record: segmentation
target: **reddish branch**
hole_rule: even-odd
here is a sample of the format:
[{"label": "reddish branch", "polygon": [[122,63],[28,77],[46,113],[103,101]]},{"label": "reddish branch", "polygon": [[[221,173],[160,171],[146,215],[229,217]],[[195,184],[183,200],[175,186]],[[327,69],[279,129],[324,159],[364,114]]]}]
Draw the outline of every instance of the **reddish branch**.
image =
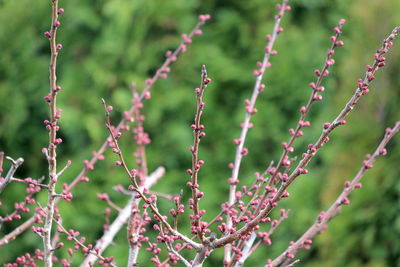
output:
[{"label": "reddish branch", "polygon": [[[52,23],[50,31],[45,33],[50,42],[51,55],[50,64],[50,92],[44,99],[49,103],[50,117],[45,123],[49,133],[49,147],[43,150],[49,164],[49,181],[47,185],[37,184],[12,177],[16,170],[23,160],[12,161],[12,166],[5,178],[0,178],[0,194],[12,179],[48,189],[48,198],[46,207],[0,240],[0,246],[4,245],[31,226],[35,220],[45,217],[44,227],[32,227],[34,232],[42,237],[44,245],[43,261],[45,266],[53,266],[53,252],[61,246],[56,239],[52,242],[52,222],[56,222],[59,231],[67,234],[69,239],[74,241],[76,246],[83,248],[87,259],[83,264],[91,264],[99,258],[99,264],[114,266],[113,259],[101,257],[101,252],[111,243],[112,239],[129,217],[128,230],[128,239],[130,247],[128,265],[135,266],[141,242],[148,242],[150,247],[146,250],[154,254],[152,261],[162,266],[158,256],[160,249],[141,234],[144,226],[151,221],[146,209],[150,207],[156,221],[153,228],[158,232],[157,241],[167,246],[169,259],[172,263],[180,260],[187,266],[201,266],[213,250],[225,246],[224,265],[228,267],[241,266],[251,253],[263,243],[271,245],[270,235],[287,216],[286,211],[281,211],[281,218],[272,222],[269,232],[257,232],[261,223],[272,221],[266,217],[283,197],[289,197],[287,189],[299,176],[308,172],[306,168],[322,146],[329,141],[329,136],[338,126],[346,124],[345,119],[358,103],[361,97],[369,92],[369,87],[377,70],[385,65],[385,55],[392,45],[392,41],[400,31],[400,27],[396,27],[375,54],[373,64],[368,66],[364,79],[360,79],[354,94],[339,114],[332,122],[324,124],[321,135],[314,144],[310,144],[296,167],[292,170],[294,159],[288,156],[294,151],[293,145],[297,138],[303,135],[302,128],[310,126],[309,122],[305,120],[314,102],[322,100],[323,80],[329,73],[328,68],[334,64],[333,55],[336,47],[344,45],[339,39],[344,21],[340,20],[338,26],[334,28],[335,35],[331,37],[331,46],[321,70],[316,70],[317,80],[310,84],[312,91],[306,105],[300,108],[300,117],[295,128],[290,130],[291,137],[287,143],[283,143],[283,152],[275,168],[271,166],[262,174],[257,174],[255,183],[249,188],[243,187],[241,191],[236,189],[242,159],[249,151],[244,146],[248,131],[252,127],[251,118],[257,111],[255,106],[259,93],[266,87],[261,83],[266,70],[270,65],[270,57],[278,53],[273,48],[277,35],[283,31],[279,24],[285,12],[290,10],[286,0],[279,5],[272,34],[267,36],[267,43],[263,60],[256,65],[260,68],[253,72],[256,79],[251,99],[246,101],[246,112],[240,137],[233,142],[237,146],[230,179],[229,201],[223,205],[223,211],[209,223],[200,220],[206,211],[200,210],[199,201],[204,194],[199,188],[198,173],[204,161],[199,159],[199,146],[201,138],[205,136],[201,118],[204,106],[203,97],[205,89],[210,81],[204,64],[202,68],[201,85],[196,90],[197,109],[192,127],[194,138],[193,144],[190,148],[192,155],[192,167],[187,171],[192,180],[186,184],[191,188],[192,197],[189,201],[193,213],[190,217],[191,221],[191,232],[196,235],[190,238],[177,231],[178,214],[183,212],[182,196],[174,198],[175,208],[169,211],[174,218],[173,227],[168,223],[167,216],[162,215],[157,206],[157,195],[148,192],[147,165],[145,146],[150,141],[143,129],[143,117],[140,113],[144,100],[151,98],[150,89],[159,78],[167,78],[170,63],[176,61],[178,54],[185,52],[194,35],[201,35],[200,28],[211,16],[201,15],[198,23],[190,34],[182,36],[182,41],[176,50],[167,52],[165,61],[152,78],[146,79],[146,85],[140,95],[135,92],[131,107],[116,127],[111,126],[110,115],[112,108],[103,101],[106,117],[106,126],[110,135],[90,161],[84,161],[84,167],[71,184],[64,186],[63,194],[56,194],[55,187],[58,177],[70,166],[70,162],[57,174],[56,148],[62,141],[57,135],[61,110],[57,110],[56,97],[61,88],[56,83],[56,70],[57,56],[63,45],[56,43],[56,34],[60,24],[58,16],[65,11],[58,8],[58,0],[52,0]],[[61,224],[58,216],[54,216],[56,205],[61,198],[73,198],[70,192],[79,182],[87,180],[86,174],[93,169],[96,162],[104,158],[103,153],[109,145],[118,157],[116,165],[122,167],[132,182],[133,197],[124,209],[120,209],[104,195],[99,196],[120,212],[118,217],[94,248],[83,244],[82,240],[77,240],[74,230],[67,231]],[[342,207],[350,203],[348,197],[353,190],[361,187],[360,180],[378,157],[387,153],[385,147],[388,142],[400,130],[400,121],[391,129],[387,129],[384,137],[374,153],[363,162],[363,166],[351,182],[346,182],[344,190],[327,211],[321,213],[316,221],[302,236],[273,261],[269,261],[267,266],[294,265],[299,260],[289,263],[300,249],[307,249],[311,244],[311,239],[323,230]],[[129,130],[128,122],[136,119],[135,137],[137,145],[136,155],[138,166],[138,170],[128,168],[118,142],[122,130]],[[223,212],[227,217],[227,222],[217,227],[224,234],[219,240],[213,232],[208,238],[210,224],[221,221]],[[196,249],[196,254],[192,262],[187,261],[179,252],[188,246]],[[2,166],[4,154],[0,152],[0,175],[3,173]],[[139,211],[139,200],[144,200],[143,211]],[[251,198],[246,204],[242,199],[245,195]],[[173,247],[173,243],[179,240],[183,242]],[[257,236],[261,239],[254,245]],[[192,241],[197,237],[200,243]],[[240,209],[239,216],[236,208]]]},{"label": "reddish branch", "polygon": [[35,180],[29,177],[24,179],[20,179],[15,177],[10,179],[12,180],[10,181],[23,183],[28,185],[27,189],[26,190],[27,194],[24,198],[24,201],[18,202],[20,203],[15,203],[14,206],[15,210],[7,215],[3,217],[4,216],[0,216],[0,229],[4,222],[10,222],[14,220],[18,220],[21,219],[21,213],[27,213],[31,210],[30,209],[27,205],[36,203],[36,201],[33,197],[36,193],[40,192],[42,188],[48,188],[48,186],[40,183],[46,178],[44,177],[40,178],[39,180]]},{"label": "reddish branch", "polygon": [[309,122],[305,120],[314,103],[323,99],[321,94],[325,89],[322,84],[324,77],[329,76],[329,69],[334,63],[333,55],[337,47],[345,45],[339,38],[342,32],[342,27],[345,22],[344,18],[338,22],[340,23],[334,28],[335,35],[331,36],[331,46],[327,53],[325,61],[321,70],[315,70],[314,72],[317,76],[317,81],[309,84],[312,90],[311,94],[306,105],[300,108],[300,117],[295,128],[289,130],[291,137],[288,142],[282,144],[283,148],[283,152],[279,161],[270,179],[269,186],[276,182],[275,179],[278,174],[280,169],[284,166],[290,166],[290,162],[288,159],[288,154],[294,152],[293,144],[297,138],[303,136],[302,128],[311,126]]},{"label": "reddish branch", "polygon": [[[288,11],[290,8],[287,4],[289,0],[283,0],[281,5],[278,6],[280,12],[275,17],[275,24],[271,35],[267,36],[268,43],[265,49],[264,57],[259,70],[254,71],[256,78],[256,80],[251,99],[248,103],[244,120],[241,133],[239,139],[235,140],[235,144],[237,145],[234,163],[232,170],[232,174],[229,180],[230,185],[228,206],[233,206],[236,199],[236,186],[239,181],[238,178],[240,167],[243,156],[247,154],[248,150],[244,146],[245,141],[248,131],[251,126],[250,120],[252,115],[256,113],[255,104],[259,93],[264,89],[264,85],[261,82],[266,69],[271,65],[269,61],[271,56],[276,54],[276,50],[273,50],[273,46],[278,35],[282,30],[280,23],[285,11]],[[228,263],[231,259],[231,245],[228,243],[225,248],[224,258],[224,262]],[[232,227],[232,214],[228,210],[227,219],[227,226],[228,232]],[[227,236],[230,233],[226,233]]]},{"label": "reddish branch", "polygon": [[329,208],[328,210],[321,212],[316,221],[297,241],[292,244],[279,256],[266,266],[269,267],[277,266],[287,259],[293,259],[299,250],[309,247],[311,245],[313,237],[324,230],[330,220],[334,218],[341,209],[343,205],[350,205],[349,197],[350,193],[356,189],[361,187],[360,181],[368,170],[373,167],[375,160],[380,156],[386,155],[387,151],[385,147],[388,143],[400,129],[400,121],[398,121],[392,129],[388,128],[382,140],[372,155],[368,155],[368,159],[363,162],[362,166],[352,181],[346,181],[343,191]]},{"label": "reddish branch", "polygon": [[199,249],[201,245],[193,241],[189,238],[175,230],[166,220],[166,217],[161,215],[156,205],[155,196],[146,197],[144,190],[141,190],[136,177],[137,171],[132,169],[132,171],[128,168],[121,150],[118,143],[116,135],[110,122],[110,116],[109,112],[113,109],[107,106],[103,98],[103,104],[105,109],[106,117],[106,126],[108,129],[114,145],[115,152],[118,156],[120,160],[116,162],[117,165],[122,167],[128,176],[132,183],[132,190],[138,194],[138,198],[140,197],[150,208],[154,214],[154,218],[158,221],[162,223],[168,230],[172,234],[179,237],[183,240],[188,243],[196,249]]},{"label": "reddish branch", "polygon": [[193,210],[194,214],[192,225],[192,233],[197,234],[200,242],[204,243],[204,235],[203,230],[201,224],[201,218],[203,214],[200,212],[199,203],[200,198],[205,194],[199,190],[198,175],[200,169],[204,162],[203,160],[199,160],[199,155],[198,157],[200,140],[206,135],[202,130],[204,130],[204,125],[201,124],[201,118],[203,111],[204,106],[203,97],[205,89],[211,80],[207,76],[206,66],[204,64],[202,67],[201,83],[200,88],[196,88],[195,90],[197,102],[197,107],[194,122],[191,127],[193,130],[194,140],[194,144],[190,148],[192,155],[192,169],[187,171],[191,177],[191,182],[188,183],[192,190],[192,198],[193,202],[190,203]]},{"label": "reddish branch", "polygon": [[[142,189],[150,187],[145,186],[146,179],[148,175],[147,161],[146,154],[145,146],[150,143],[150,139],[147,134],[144,130],[143,124],[144,118],[140,111],[143,106],[143,103],[140,99],[140,97],[136,91],[135,87],[133,84],[131,88],[133,96],[133,107],[135,107],[133,114],[135,121],[135,128],[132,130],[134,134],[134,138],[137,146],[134,155],[137,159],[139,183]],[[128,266],[133,266],[137,265],[137,257],[139,253],[140,246],[138,241],[139,237],[139,233],[142,228],[143,221],[145,221],[144,214],[137,213],[131,211],[135,210],[139,210],[139,199],[131,202],[131,209],[127,230],[127,236],[129,247],[129,251]]]},{"label": "reddish branch", "polygon": [[[75,235],[65,229],[65,228],[61,223],[59,219],[57,219],[53,218],[53,220],[57,225],[57,231],[66,234],[69,238],[70,240],[74,241],[75,245],[79,246],[87,255],[92,254],[99,258],[105,263],[109,263],[110,265],[115,267],[116,265],[112,260],[114,259],[112,258],[105,258],[96,250],[91,247],[93,246],[86,246],[84,243],[77,239]],[[42,209],[44,213],[45,211],[46,210]]]},{"label": "reddish branch", "polygon": [[[187,47],[194,36],[202,34],[201,27],[210,19],[210,15],[199,15],[199,21],[188,35],[184,35],[181,42],[173,52],[169,51],[167,52],[165,61],[152,77],[148,79],[140,97],[141,100],[150,97],[150,90],[152,87],[160,78],[165,76],[167,71],[169,71],[171,63],[175,62],[180,54],[186,51]],[[104,159],[103,155],[108,145],[107,139],[111,137],[109,135],[106,140],[97,151],[93,153],[93,157],[89,160],[84,160],[84,166],[80,172],[70,184],[65,188],[65,192],[69,192],[77,186],[81,182],[87,180],[86,176],[89,171],[93,169],[98,160]],[[0,239],[0,247],[5,245],[14,240],[31,226],[33,225],[37,217],[36,213],[30,218],[11,232]],[[132,106],[124,115],[116,127],[116,131],[120,131],[123,126],[128,122],[136,107]],[[57,204],[61,199],[56,199],[54,204]],[[46,32],[45,35],[50,37],[50,32]]]},{"label": "reddish branch", "polygon": [[374,54],[374,62],[372,66],[367,66],[367,71],[364,79],[358,81],[358,86],[354,94],[333,122],[324,124],[324,129],[315,144],[309,146],[307,152],[303,154],[302,159],[297,166],[292,172],[285,182],[283,182],[275,194],[274,194],[267,199],[268,194],[267,190],[264,194],[263,199],[264,200],[262,208],[258,214],[255,214],[255,217],[240,229],[233,233],[225,236],[213,242],[212,248],[216,248],[224,246],[238,239],[242,236],[252,231],[254,227],[260,223],[262,219],[266,217],[284,195],[289,185],[300,175],[307,173],[306,168],[308,164],[314,157],[320,148],[329,140],[328,136],[337,127],[346,123],[344,119],[354,108],[362,96],[367,94],[369,91],[368,87],[374,78],[374,75],[377,70],[385,65],[385,58],[384,56],[393,44],[392,42],[400,31],[400,27],[396,27],[388,37],[383,42],[382,47]]},{"label": "reddish branch", "polygon": [[55,186],[57,179],[56,148],[58,144],[62,142],[62,140],[57,138],[57,132],[59,128],[57,124],[59,112],[57,111],[56,100],[57,92],[62,88],[56,85],[56,66],[58,53],[62,46],[56,43],[56,39],[57,29],[59,28],[60,24],[58,17],[61,12],[58,8],[58,0],[52,0],[52,22],[50,31],[45,34],[49,38],[51,53],[50,66],[49,70],[50,72],[50,93],[44,98],[49,104],[50,119],[49,126],[49,147],[44,152],[47,157],[49,168],[48,197],[46,208],[47,211],[44,225],[43,237],[44,251],[44,266],[52,266],[53,264],[52,260],[53,252],[54,251],[51,244],[52,225],[54,213],[54,209],[56,197]]}]

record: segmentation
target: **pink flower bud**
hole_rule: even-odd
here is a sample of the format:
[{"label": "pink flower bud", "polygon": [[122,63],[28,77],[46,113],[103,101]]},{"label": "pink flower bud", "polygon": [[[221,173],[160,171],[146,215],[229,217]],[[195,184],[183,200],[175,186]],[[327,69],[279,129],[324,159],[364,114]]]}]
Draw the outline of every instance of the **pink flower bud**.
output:
[{"label": "pink flower bud", "polygon": [[342,41],[338,41],[334,44],[339,47],[344,46],[344,42]]},{"label": "pink flower bud", "polygon": [[341,202],[341,204],[345,205],[349,205],[350,204],[350,200],[346,197],[344,197]]},{"label": "pink flower bud", "polygon": [[339,27],[334,27],[334,29],[333,29],[336,34],[342,33],[341,32],[341,31]]},{"label": "pink flower bud", "polygon": [[182,52],[182,53],[186,52],[187,48],[185,44],[181,44],[180,47],[180,48]]},{"label": "pink flower bud", "polygon": [[328,59],[326,62],[326,66],[330,66],[334,64],[335,62],[335,60],[333,59]]},{"label": "pink flower bud", "polygon": [[374,166],[370,163],[367,162],[369,161],[363,161],[363,164],[364,168],[369,169],[373,167]]}]

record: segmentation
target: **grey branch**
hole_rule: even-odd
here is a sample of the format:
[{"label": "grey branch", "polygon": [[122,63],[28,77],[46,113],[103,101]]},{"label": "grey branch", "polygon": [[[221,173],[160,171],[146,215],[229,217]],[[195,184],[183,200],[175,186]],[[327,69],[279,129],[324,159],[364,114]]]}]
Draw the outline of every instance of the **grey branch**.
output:
[{"label": "grey branch", "polygon": [[[114,237],[119,231],[127,222],[131,213],[131,207],[133,201],[138,201],[133,196],[122,210],[114,221],[110,226],[109,230],[107,230],[104,234],[97,242],[95,248],[99,248],[99,255],[111,244]],[[155,184],[165,173],[164,167],[158,167],[153,173],[149,175],[145,181],[145,186],[143,187],[149,188]],[[97,261],[98,257],[96,255],[90,254],[84,261],[80,266],[83,267],[88,267],[90,261],[93,265]]]},{"label": "grey branch", "polygon": [[5,188],[11,181],[11,179],[15,173],[19,166],[23,164],[24,160],[23,158],[19,158],[16,160],[15,160],[10,157],[6,157],[6,159],[10,160],[12,163],[12,165],[4,179],[4,181],[0,182],[0,193],[2,193]]},{"label": "grey branch", "polygon": [[248,257],[250,254],[249,255],[250,249],[251,249],[256,238],[256,234],[254,231],[251,235],[251,237],[247,240],[245,245],[242,251],[243,254],[239,261],[236,262],[235,267],[239,267],[243,266],[243,265],[245,261]]}]

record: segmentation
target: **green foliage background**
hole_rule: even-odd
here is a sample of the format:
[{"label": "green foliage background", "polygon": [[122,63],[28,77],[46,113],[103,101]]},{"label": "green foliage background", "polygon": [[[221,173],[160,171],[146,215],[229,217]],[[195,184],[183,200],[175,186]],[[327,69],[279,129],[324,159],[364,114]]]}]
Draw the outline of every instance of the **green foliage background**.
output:
[{"label": "green foliage background", "polygon": [[[85,0],[59,1],[66,11],[62,18],[58,39],[64,47],[59,57],[58,80],[63,89],[58,98],[59,107],[63,109],[61,137],[66,141],[59,148],[60,165],[70,158],[74,163],[60,180],[70,182],[82,168],[82,163],[103,141],[107,134],[100,100],[102,96],[115,106],[115,122],[121,112],[130,106],[129,84],[134,80],[141,89],[146,78],[153,74],[164,58],[165,51],[175,48],[180,41],[180,34],[189,31],[196,24],[198,14],[209,13],[214,17],[203,29],[204,34],[196,38],[185,54],[172,67],[172,72],[166,80],[160,80],[153,88],[153,98],[145,104],[146,121],[145,126],[153,141],[148,148],[149,168],[153,170],[160,165],[167,167],[167,175],[154,187],[158,192],[176,194],[183,186],[188,197],[185,170],[191,165],[188,147],[193,140],[189,126],[195,110],[193,89],[199,85],[201,64],[206,64],[213,82],[206,91],[204,120],[207,136],[202,143],[200,154],[207,164],[201,170],[200,181],[206,196],[201,203],[209,219],[220,210],[220,203],[227,200],[227,179],[230,173],[227,164],[233,160],[234,146],[231,140],[239,135],[239,124],[244,115],[244,99],[250,97],[254,79],[252,73],[256,61],[262,59],[265,36],[272,28],[276,1],[262,0]],[[243,162],[241,180],[244,185],[252,181],[254,172],[263,170],[271,160],[277,160],[281,152],[280,143],[289,137],[287,130],[295,125],[300,107],[309,96],[308,83],[314,80],[313,69],[321,66],[328,46],[332,28],[342,16],[347,19],[343,36],[346,45],[335,53],[336,64],[326,82],[323,102],[316,104],[310,118],[312,125],[297,145],[298,154],[319,135],[322,123],[333,119],[354,91],[357,79],[364,74],[364,66],[371,63],[373,54],[383,39],[400,21],[400,2],[396,0],[292,0],[293,9],[283,20],[284,32],[275,43],[279,54],[272,58],[272,67],[265,75],[266,88],[257,105],[259,112],[253,119],[255,126],[249,133],[247,144],[250,152]],[[48,74],[49,54],[48,41],[41,35],[50,25],[50,1],[14,0],[0,0],[0,150],[11,156],[25,158],[25,163],[16,175],[38,177],[47,174],[46,162],[40,151],[47,143],[47,133],[41,122],[48,117],[47,106],[41,98],[48,93]],[[400,45],[398,40],[388,56],[388,64],[377,76],[370,93],[350,116],[347,125],[338,129],[310,167],[310,173],[294,183],[290,190],[291,197],[279,205],[291,209],[290,217],[273,236],[273,246],[260,248],[247,262],[247,266],[263,266],[267,257],[275,257],[310,225],[321,210],[327,208],[341,190],[344,181],[355,175],[366,153],[371,153],[385,128],[399,119],[400,83]],[[400,262],[400,188],[399,177],[400,147],[398,137],[389,144],[389,156],[379,160],[365,178],[362,189],[351,195],[351,206],[344,208],[342,215],[331,223],[327,231],[315,239],[312,250],[299,253],[302,266],[393,266]],[[100,236],[104,219],[102,213],[106,205],[95,197],[98,192],[109,192],[112,199],[122,207],[127,198],[111,190],[112,185],[121,184],[127,186],[129,182],[120,169],[115,168],[113,155],[107,152],[105,161],[99,163],[90,175],[91,183],[81,184],[74,192],[73,203],[62,203],[60,207],[65,226],[81,231],[92,243]],[[16,257],[41,246],[41,240],[31,232],[26,232],[9,245],[0,248],[0,263],[12,262]],[[22,199],[23,185],[11,184],[1,196],[0,216],[11,212],[13,203]],[[115,255],[118,265],[126,265],[127,252],[126,234],[122,231],[104,255]],[[214,252],[204,266],[221,266],[222,250]],[[124,139],[124,150],[128,155],[134,150],[132,138],[127,134]],[[2,227],[1,237],[21,222],[13,222]],[[144,250],[140,257],[141,266],[148,266],[149,256]],[[166,212],[172,204],[161,200],[161,208]],[[38,198],[45,204],[46,196],[42,193]],[[76,256],[74,264],[78,265],[82,258]],[[187,215],[181,223],[187,223]]]}]

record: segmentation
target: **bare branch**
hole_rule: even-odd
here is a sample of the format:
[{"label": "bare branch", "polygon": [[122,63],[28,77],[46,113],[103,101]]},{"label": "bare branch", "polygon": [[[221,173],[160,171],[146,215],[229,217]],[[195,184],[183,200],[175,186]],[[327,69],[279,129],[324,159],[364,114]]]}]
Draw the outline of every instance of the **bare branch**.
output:
[{"label": "bare branch", "polygon": [[[269,58],[277,52],[273,50],[273,48],[275,41],[280,31],[280,22],[286,10],[286,6],[289,0],[283,0],[278,14],[275,18],[275,24],[272,33],[268,39],[268,44],[265,48],[265,54],[260,69],[255,71],[256,80],[251,98],[246,108],[246,112],[240,136],[235,142],[237,145],[235,157],[231,178],[229,179],[230,183],[229,198],[228,205],[233,207],[236,197],[236,185],[237,185],[240,167],[243,156],[247,154],[247,149],[244,148],[244,144],[247,136],[248,131],[251,125],[250,121],[252,115],[256,113],[255,105],[258,95],[265,88],[261,81],[266,70],[270,65]],[[225,262],[231,262],[231,244],[227,243],[225,247],[224,258]],[[233,225],[231,216],[228,212],[227,217],[227,229],[230,229]]]},{"label": "bare branch", "polygon": [[350,204],[348,197],[353,190],[361,187],[360,181],[367,171],[368,169],[372,168],[373,164],[378,157],[387,154],[385,147],[390,140],[400,129],[400,121],[398,121],[392,129],[387,129],[384,137],[370,158],[362,163],[364,164],[351,182],[346,182],[345,187],[340,195],[327,211],[320,213],[315,223],[295,242],[290,246],[267,267],[277,266],[287,259],[292,259],[301,248],[311,245],[311,241],[313,237],[322,231],[327,224],[335,215],[338,210],[344,205]]},{"label": "bare branch", "polygon": [[[384,66],[385,57],[384,56],[393,44],[392,42],[400,31],[400,27],[396,27],[388,37],[383,42],[382,46],[374,56],[374,64],[368,68],[364,80],[359,80],[358,86],[354,94],[337,117],[332,123],[325,124],[321,134],[317,141],[311,146],[309,148],[304,154],[302,159],[284,183],[283,182],[277,192],[268,201],[265,208],[262,209],[259,213],[254,216],[256,217],[234,233],[225,236],[217,240],[213,244],[213,248],[222,247],[238,239],[242,235],[251,231],[254,227],[260,223],[262,219],[268,215],[272,209],[276,206],[278,202],[283,196],[290,184],[298,177],[302,174],[306,174],[307,172],[306,168],[310,161],[314,158],[318,151],[325,143],[329,141],[329,136],[331,132],[339,126],[346,124],[345,118],[354,108],[362,96],[368,93],[368,87],[374,78],[374,73],[380,68]],[[262,199],[266,200],[268,193],[267,190]]]},{"label": "bare branch", "polygon": [[243,266],[243,265],[245,261],[248,257],[250,254],[249,255],[250,249],[251,249],[256,238],[256,234],[257,233],[253,232],[248,240],[245,241],[245,243],[244,247],[242,251],[242,256],[239,261],[236,262],[235,267],[239,267]]},{"label": "bare branch", "polygon": [[4,191],[5,187],[12,181],[13,176],[18,168],[19,168],[19,166],[23,164],[24,160],[23,158],[19,158],[16,160],[15,160],[10,157],[6,157],[6,159],[10,160],[12,164],[12,165],[3,181],[0,181],[0,194]]},{"label": "bare branch", "polygon": [[44,266],[49,267],[53,266],[52,257],[54,251],[51,244],[52,226],[54,212],[54,208],[56,199],[55,194],[55,185],[57,181],[57,172],[56,149],[57,145],[61,143],[63,139],[57,138],[57,132],[60,126],[57,126],[57,122],[60,117],[59,111],[57,109],[56,100],[57,92],[61,90],[61,86],[57,86],[56,70],[57,64],[57,58],[61,45],[57,43],[56,39],[57,31],[60,26],[58,4],[58,0],[52,0],[52,21],[50,30],[47,36],[49,40],[51,51],[49,73],[50,71],[50,93],[44,98],[49,104],[50,121],[47,125],[49,130],[49,145],[47,149],[42,150],[46,151],[49,169],[48,198],[46,208],[47,211],[44,226],[43,236],[44,256]]},{"label": "bare branch", "polygon": [[[146,99],[150,97],[150,91],[153,86],[167,70],[171,64],[177,60],[178,56],[185,51],[188,46],[184,43],[188,40],[192,40],[194,36],[202,34],[201,28],[210,17],[206,15],[202,15],[198,22],[189,34],[187,34],[187,38],[181,42],[173,52],[169,51],[166,54],[166,59],[151,78],[147,82],[140,96],[140,99]],[[98,161],[104,159],[104,153],[108,146],[108,142],[107,139],[111,137],[109,135],[97,151],[93,152],[93,157],[89,160],[85,160],[85,165],[80,172],[75,178],[67,187],[65,190],[69,192],[77,186]],[[35,222],[36,215],[34,215],[7,235],[0,239],[0,247],[6,245],[29,228]],[[118,131],[129,121],[129,118],[133,113],[136,107],[132,106],[124,115],[116,126],[115,130]],[[56,205],[61,199],[56,199]]]},{"label": "bare branch", "polygon": [[[110,226],[110,227],[97,242],[94,249],[98,249],[100,255],[111,243],[115,236],[120,230],[127,222],[130,216],[132,203],[138,201],[133,195],[127,204],[122,210],[117,217]],[[143,187],[149,188],[156,184],[161,177],[165,175],[165,169],[162,167],[158,167],[150,176],[145,179],[145,183]],[[89,263],[90,261],[93,265],[96,262],[98,257],[92,254],[88,256],[80,266],[85,267],[90,266]]]},{"label": "bare branch", "polygon": [[191,206],[193,210],[195,223],[192,228],[194,231],[194,228],[200,241],[200,242],[204,242],[204,232],[196,230],[201,228],[200,221],[202,214],[200,214],[199,202],[200,198],[205,194],[199,191],[198,175],[199,171],[204,162],[203,160],[199,160],[199,147],[200,141],[205,135],[204,129],[204,125],[201,125],[201,118],[203,111],[204,105],[203,98],[204,92],[207,86],[211,81],[207,75],[206,66],[203,64],[202,69],[201,82],[200,87],[195,89],[196,96],[197,102],[197,107],[194,122],[191,126],[193,130],[194,140],[194,144],[190,148],[192,156],[192,169],[188,170],[189,175],[191,175],[191,182],[187,184],[191,187],[192,193],[192,201]]}]

